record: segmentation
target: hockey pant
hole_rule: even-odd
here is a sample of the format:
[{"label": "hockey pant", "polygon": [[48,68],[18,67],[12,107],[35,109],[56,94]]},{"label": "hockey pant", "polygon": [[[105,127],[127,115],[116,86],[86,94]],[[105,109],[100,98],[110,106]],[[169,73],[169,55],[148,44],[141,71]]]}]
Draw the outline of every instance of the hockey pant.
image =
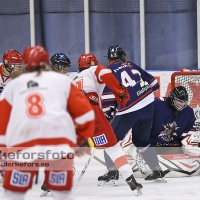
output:
[{"label": "hockey pant", "polygon": [[107,120],[103,112],[99,106],[100,105],[96,105],[92,104],[93,109],[95,113],[95,131],[93,137],[91,138],[94,144],[94,147],[99,148],[103,148],[110,147],[116,144],[117,144],[117,139],[115,133],[114,133],[112,128],[110,124]]},{"label": "hockey pant", "polygon": [[[38,166],[37,168],[39,162],[43,162],[43,161],[35,161],[31,163],[24,165],[24,163],[20,163],[15,161],[8,160],[10,161],[7,161],[7,166],[4,180],[3,185],[4,188],[7,192],[5,192],[5,197],[7,193],[10,197],[12,192],[17,192],[17,194],[22,193],[26,193],[32,186],[33,178],[38,172]],[[61,159],[59,160],[44,161],[44,164],[49,164],[49,166],[45,165],[45,185],[52,191],[61,191],[60,195],[61,194],[71,190],[73,182],[73,159]],[[59,199],[55,193],[56,198],[54,199]],[[11,193],[8,192],[9,190]],[[8,198],[12,199],[11,197]],[[32,167],[27,167],[30,166]]]},{"label": "hockey pant", "polygon": [[[116,135],[118,141],[123,140],[125,136],[131,128],[132,130],[132,141],[135,146],[140,150],[142,155],[144,159],[151,169],[154,169],[157,165],[158,167],[158,161],[157,154],[154,147],[149,147],[149,140],[151,129],[153,117],[153,109],[154,111],[153,102],[145,107],[139,110],[135,111],[125,114],[116,116],[112,124],[113,129]],[[109,162],[109,157],[105,156],[106,163],[108,164],[108,168],[112,167],[111,166],[111,159]]]}]

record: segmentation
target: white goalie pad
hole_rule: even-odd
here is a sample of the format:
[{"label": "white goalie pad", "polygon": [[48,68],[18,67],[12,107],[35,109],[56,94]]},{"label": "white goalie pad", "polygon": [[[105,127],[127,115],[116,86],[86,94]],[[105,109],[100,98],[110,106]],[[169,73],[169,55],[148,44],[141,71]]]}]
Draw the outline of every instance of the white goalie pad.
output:
[{"label": "white goalie pad", "polygon": [[[166,177],[171,178],[182,177],[200,175],[200,154],[196,155],[190,155],[182,153],[183,154],[178,153],[180,154],[172,154],[158,155],[159,164],[162,169],[166,174],[165,178]],[[127,157],[129,162],[131,165],[134,172],[134,176],[137,177],[142,177],[142,175],[139,170],[136,164],[135,160],[136,148],[132,143],[132,138],[131,129],[127,134],[125,138],[120,143]],[[145,162],[145,167],[149,170],[150,170],[148,166]]]}]

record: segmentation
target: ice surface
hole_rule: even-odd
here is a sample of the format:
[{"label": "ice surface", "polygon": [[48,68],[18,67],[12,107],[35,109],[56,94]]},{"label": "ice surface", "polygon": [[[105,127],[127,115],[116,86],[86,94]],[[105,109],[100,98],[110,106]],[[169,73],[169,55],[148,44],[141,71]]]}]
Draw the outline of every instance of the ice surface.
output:
[{"label": "ice surface", "polygon": [[[82,179],[80,183],[77,187],[73,192],[74,200],[130,200],[130,199],[147,200],[200,200],[200,176],[189,177],[179,178],[166,178],[168,183],[157,183],[144,181],[142,178],[137,178],[137,181],[143,185],[143,195],[137,197],[132,195],[132,192],[121,176],[117,187],[103,187],[97,186],[97,177],[104,174],[106,172],[106,168],[101,164],[95,160],[92,160]],[[39,173],[39,184],[33,184],[32,189],[28,191],[25,197],[25,200],[53,200],[50,193],[49,193],[47,197],[38,197],[42,193],[40,188],[43,182],[44,178],[43,170],[41,169]],[[76,172],[74,178],[74,184],[76,182],[89,157],[90,156],[86,156],[82,158],[76,158],[75,161]],[[0,185],[0,200],[3,200],[2,196],[3,192],[3,189]]]}]

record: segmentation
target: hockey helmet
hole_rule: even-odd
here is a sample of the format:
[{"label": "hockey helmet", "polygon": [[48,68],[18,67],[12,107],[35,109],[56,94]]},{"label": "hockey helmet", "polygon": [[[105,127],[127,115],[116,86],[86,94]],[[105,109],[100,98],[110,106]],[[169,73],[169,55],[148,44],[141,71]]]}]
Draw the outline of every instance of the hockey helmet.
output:
[{"label": "hockey helmet", "polygon": [[182,86],[177,86],[179,87],[175,87],[169,94],[169,97],[171,101],[172,106],[174,107],[176,111],[180,112],[182,110],[187,106],[188,102],[188,94],[186,88]]},{"label": "hockey helmet", "polygon": [[2,59],[5,67],[8,72],[11,73],[13,71],[22,71],[22,54],[19,52],[13,49],[6,51],[3,56]]},{"label": "hockey helmet", "polygon": [[69,58],[63,53],[57,53],[53,55],[50,60],[51,65],[54,70],[62,73],[67,73],[67,70],[70,66],[71,68],[71,63]]},{"label": "hockey helmet", "polygon": [[46,50],[43,46],[38,45],[34,47],[31,47],[29,46],[25,48],[23,55],[23,64],[25,65],[25,69],[28,69],[32,67],[37,67],[46,68],[49,63],[49,56]]},{"label": "hockey helmet", "polygon": [[83,54],[79,57],[78,62],[78,70],[80,71],[82,69],[86,69],[92,67],[90,66],[98,65],[98,61],[94,55],[90,53],[86,54]]},{"label": "hockey helmet", "polygon": [[107,54],[107,57],[109,61],[119,59],[125,62],[126,60],[126,54],[124,50],[123,50],[121,46],[117,45],[109,47]]}]

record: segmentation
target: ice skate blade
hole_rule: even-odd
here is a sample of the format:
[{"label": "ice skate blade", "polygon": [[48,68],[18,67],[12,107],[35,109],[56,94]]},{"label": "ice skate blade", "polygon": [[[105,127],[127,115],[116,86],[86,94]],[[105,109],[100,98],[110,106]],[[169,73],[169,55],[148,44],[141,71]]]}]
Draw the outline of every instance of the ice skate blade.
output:
[{"label": "ice skate blade", "polygon": [[113,187],[117,186],[118,182],[117,180],[110,180],[109,182],[103,181],[98,181],[98,186],[108,186]]},{"label": "ice skate blade", "polygon": [[42,197],[47,196],[48,192],[49,191],[43,191],[41,195],[39,196]]},{"label": "ice skate blade", "polygon": [[142,187],[141,189],[137,189],[133,190],[133,196],[141,196],[142,194]]},{"label": "ice skate blade", "polygon": [[163,177],[164,178],[159,178],[154,180],[155,183],[167,183],[167,180]]}]

